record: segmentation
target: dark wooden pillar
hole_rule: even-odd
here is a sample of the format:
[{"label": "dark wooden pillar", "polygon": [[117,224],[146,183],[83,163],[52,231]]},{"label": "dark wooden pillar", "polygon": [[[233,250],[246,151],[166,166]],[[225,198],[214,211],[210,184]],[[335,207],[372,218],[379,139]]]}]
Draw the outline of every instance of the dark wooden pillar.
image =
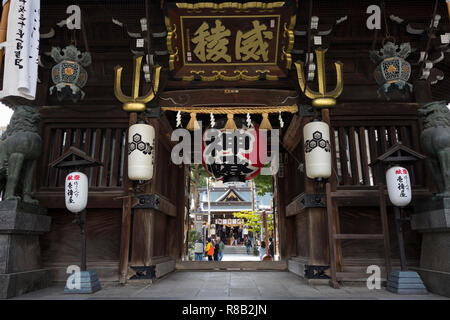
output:
[{"label": "dark wooden pillar", "polygon": [[[326,208],[306,208],[305,211],[308,223],[308,254],[309,252],[308,261],[308,266],[324,266],[329,265],[330,261],[329,256],[327,213]],[[305,189],[305,193],[312,194],[325,193],[325,183],[320,183],[308,178],[305,173],[304,177]],[[334,135],[331,128],[329,109],[322,109],[322,121],[327,123],[330,127],[330,140],[334,139]],[[332,186],[334,191],[337,183],[335,175],[333,172],[329,180]],[[335,152],[334,148],[332,148],[331,153]],[[335,223],[339,223],[337,220]]]},{"label": "dark wooden pillar", "polygon": [[[119,280],[121,284],[125,284],[127,280],[128,273],[129,253],[130,246],[131,226],[131,208],[132,198],[131,200],[132,192],[132,182],[128,178],[128,174],[124,174],[124,183],[127,187],[128,197],[123,200],[122,213],[121,241],[120,244],[120,253]],[[129,126],[135,124],[137,120],[137,113],[133,112],[134,113],[130,113],[129,122]],[[125,161],[124,166],[126,169],[128,166],[128,157],[125,157]],[[123,171],[127,173],[127,169]]]},{"label": "dark wooden pillar", "polygon": [[[325,208],[305,208],[305,214],[307,218],[307,226],[308,233],[307,237],[308,241],[308,265],[311,266],[317,265],[318,266],[324,266],[329,264],[327,229],[327,217]],[[305,191],[307,194],[322,193],[323,190],[318,183],[311,179],[307,178],[305,173]]]},{"label": "dark wooden pillar", "polygon": [[[154,228],[155,224],[154,221],[156,213],[154,209],[134,209],[132,244],[132,251],[130,265],[133,266],[148,266],[152,265],[152,259],[154,248],[154,241],[152,241],[154,236]],[[161,178],[160,170],[164,170],[162,165],[158,160],[158,153],[161,148],[161,143],[160,124],[158,119],[150,119],[150,124],[155,128],[155,151],[154,174],[153,178],[144,188],[144,193],[151,194],[156,192],[157,186],[160,182]]]},{"label": "dark wooden pillar", "polygon": [[284,159],[279,161],[283,161],[284,171],[283,177],[277,176],[277,201],[279,220],[278,226],[280,238],[279,248],[281,257],[283,259],[288,259],[293,256],[295,256],[297,251],[296,228],[295,217],[288,217],[286,207],[292,199],[292,179],[295,179],[295,173],[296,167],[292,158],[286,153],[284,152],[279,155],[284,155]]}]

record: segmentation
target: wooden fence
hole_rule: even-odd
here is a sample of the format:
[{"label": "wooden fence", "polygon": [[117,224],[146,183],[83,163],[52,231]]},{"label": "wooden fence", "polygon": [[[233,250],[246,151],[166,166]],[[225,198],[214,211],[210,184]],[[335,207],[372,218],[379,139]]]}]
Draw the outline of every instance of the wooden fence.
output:
[{"label": "wooden fence", "polygon": [[105,207],[114,207],[121,208],[122,201],[110,201],[115,197],[119,197],[125,194],[125,186],[126,174],[124,174],[127,156],[126,152],[128,119],[127,115],[121,112],[102,113],[92,112],[76,112],[55,107],[47,107],[41,109],[42,119],[42,126],[43,150],[36,179],[35,188],[37,197],[49,207],[63,207],[61,192],[63,192],[65,175],[69,174],[67,170],[52,168],[47,165],[66,152],[70,146],[74,146],[84,151],[89,155],[102,162],[104,166],[88,169],[87,174],[89,178],[90,198],[89,202],[90,206]]},{"label": "wooden fence", "polygon": [[[339,186],[374,186],[384,179],[384,172],[379,172],[379,168],[372,168],[369,164],[395,144],[400,143],[420,153],[420,139],[421,125],[416,111],[417,106],[413,104],[405,104],[397,106],[394,104],[389,111],[388,106],[375,113],[368,106],[362,105],[359,111],[357,105],[341,106],[341,110],[336,110],[331,118],[332,126],[332,139],[336,152],[334,156],[335,172],[338,176]],[[429,186],[429,182],[425,177],[426,169],[423,162],[406,167],[410,170],[412,186]]]}]

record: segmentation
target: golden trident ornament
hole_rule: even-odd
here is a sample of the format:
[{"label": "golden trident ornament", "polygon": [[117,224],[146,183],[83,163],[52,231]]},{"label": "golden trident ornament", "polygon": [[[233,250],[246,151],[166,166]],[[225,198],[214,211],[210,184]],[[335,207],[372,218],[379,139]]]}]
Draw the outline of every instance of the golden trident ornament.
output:
[{"label": "golden trident ornament", "polygon": [[323,108],[327,108],[336,105],[336,98],[339,97],[343,90],[343,77],[342,75],[343,63],[339,62],[340,61],[334,63],[336,68],[337,76],[337,82],[336,86],[334,90],[330,92],[326,92],[326,85],[325,62],[325,50],[321,48],[315,50],[317,60],[318,78],[319,92],[315,92],[308,87],[305,88],[305,81],[303,69],[303,62],[294,62],[297,72],[298,82],[302,91],[303,91],[308,98],[313,99],[312,104],[314,107]]},{"label": "golden trident ornament", "polygon": [[154,81],[153,86],[149,93],[142,97],[139,97],[140,79],[140,72],[142,60],[143,56],[141,56],[134,59],[133,83],[132,84],[132,96],[130,97],[123,94],[121,87],[121,82],[123,67],[119,66],[115,66],[115,75],[114,92],[116,97],[119,101],[123,103],[123,110],[129,112],[140,112],[145,111],[147,103],[154,99],[156,92],[158,91],[160,78],[161,66],[157,66],[154,71],[153,77]]}]

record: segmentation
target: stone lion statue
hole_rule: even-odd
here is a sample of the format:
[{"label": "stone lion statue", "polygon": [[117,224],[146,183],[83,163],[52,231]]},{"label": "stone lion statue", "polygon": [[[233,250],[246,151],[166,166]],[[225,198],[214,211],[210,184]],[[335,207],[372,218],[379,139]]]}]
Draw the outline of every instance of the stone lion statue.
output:
[{"label": "stone lion statue", "polygon": [[40,155],[42,147],[42,142],[39,131],[40,116],[36,107],[26,106],[17,106],[9,124],[7,129],[1,137],[0,142],[0,192],[3,192],[3,200],[8,200],[21,199],[20,195],[16,195],[16,189],[21,183],[21,193],[23,201],[34,204],[38,204],[38,201],[31,198],[31,192],[33,177],[36,167],[37,160]]},{"label": "stone lion statue", "polygon": [[429,164],[431,165],[432,173],[439,192],[438,196],[446,197],[450,197],[450,111],[446,101],[439,101],[429,103],[420,108],[418,111],[423,120],[424,130],[421,135],[421,141],[422,149],[428,157]]}]

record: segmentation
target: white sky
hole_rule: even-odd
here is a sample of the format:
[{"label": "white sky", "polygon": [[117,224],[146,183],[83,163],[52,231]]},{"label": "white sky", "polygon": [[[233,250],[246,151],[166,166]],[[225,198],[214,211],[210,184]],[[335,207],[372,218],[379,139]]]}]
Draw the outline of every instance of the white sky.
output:
[{"label": "white sky", "polygon": [[0,102],[0,127],[2,127],[7,126],[9,122],[13,112],[14,111]]}]

